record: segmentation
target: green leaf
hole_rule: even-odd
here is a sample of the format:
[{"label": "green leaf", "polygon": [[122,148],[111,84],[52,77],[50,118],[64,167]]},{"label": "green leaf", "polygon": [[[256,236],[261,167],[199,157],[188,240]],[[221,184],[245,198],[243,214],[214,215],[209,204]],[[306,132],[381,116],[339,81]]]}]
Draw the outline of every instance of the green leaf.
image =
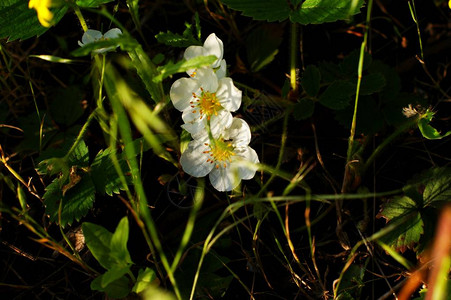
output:
[{"label": "green leaf", "polygon": [[362,79],[360,89],[360,95],[364,96],[365,95],[370,95],[377,92],[381,91],[384,87],[386,83],[385,79],[381,74],[377,73],[372,73],[374,74],[369,74],[362,77]]},{"label": "green leaf", "polygon": [[102,276],[101,283],[101,288],[105,288],[112,283],[122,277],[130,271],[130,265],[114,265],[114,266],[106,271]]},{"label": "green leaf", "polygon": [[151,269],[150,268],[146,268],[144,269],[140,269],[138,275],[136,282],[133,288],[132,287],[132,292],[139,293],[146,289],[153,281],[157,279],[155,272]]},{"label": "green leaf", "polygon": [[312,65],[310,65],[305,68],[301,81],[301,85],[304,90],[309,96],[314,97],[318,94],[320,88],[321,74],[319,70],[316,66]]},{"label": "green leaf", "polygon": [[75,148],[71,153],[68,158],[69,163],[73,166],[86,167],[89,165],[89,153],[88,148],[83,140],[81,140],[77,145]]},{"label": "green leaf", "polygon": [[104,275],[100,275],[100,276],[94,279],[91,283],[91,289],[101,291],[106,293],[109,298],[117,299],[126,297],[130,292],[129,282],[128,278],[124,276],[112,282],[105,287],[101,287],[101,283]]},{"label": "green leaf", "polygon": [[115,0],[76,0],[76,5],[82,7],[88,8],[93,7],[97,7],[103,4],[105,4],[113,1]]},{"label": "green leaf", "polygon": [[[0,38],[8,38],[8,42],[19,39],[24,40],[34,36],[39,36],[46,32],[49,28],[42,26],[38,20],[36,10],[28,8],[28,1],[20,0],[2,0],[0,3]],[[67,11],[68,7],[64,5],[60,7],[51,9],[54,15],[51,23],[56,24],[60,21]]]},{"label": "green leaf", "polygon": [[382,209],[377,216],[378,218],[382,217],[389,221],[389,224],[396,224],[395,228],[387,234],[381,237],[382,241],[396,250],[403,252],[408,248],[413,249],[414,245],[418,243],[423,232],[423,228],[424,224],[415,201],[406,196],[402,196],[391,199],[386,203],[384,205]]},{"label": "green leaf", "polygon": [[155,103],[159,103],[161,101],[165,98],[161,85],[157,84],[153,80],[158,74],[155,66],[147,54],[142,48],[142,46],[135,41],[137,45],[134,49],[127,51],[135,69],[136,69],[138,75]]},{"label": "green leaf", "polygon": [[110,254],[110,249],[111,241],[113,234],[107,230],[103,227],[89,222],[85,222],[82,224],[82,228],[85,239],[86,244],[93,255],[100,264],[106,269],[110,269],[115,264]]},{"label": "green leaf", "polygon": [[322,105],[335,110],[339,110],[344,108],[349,105],[351,100],[351,96],[355,93],[355,89],[354,85],[348,81],[342,80],[337,80],[330,85],[320,96],[319,101]]},{"label": "green leaf", "polygon": [[208,56],[201,56],[195,57],[189,60],[183,60],[174,64],[174,63],[170,62],[163,66],[157,68],[159,74],[153,78],[153,82],[158,83],[162,81],[166,78],[174,74],[184,72],[190,69],[200,68],[201,67],[211,65],[217,58],[213,54]]},{"label": "green leaf", "polygon": [[190,29],[189,31],[185,30],[183,34],[183,35],[171,32],[172,31],[162,32],[158,33],[155,37],[159,43],[160,43],[173,47],[188,47],[192,45],[200,45],[201,43],[195,38]]},{"label": "green leaf", "polygon": [[428,175],[429,180],[427,182],[424,190],[423,195],[424,206],[432,206],[438,208],[440,208],[443,204],[451,202],[451,168],[444,167],[442,168],[434,168]]},{"label": "green leaf", "polygon": [[61,226],[65,226],[68,224],[72,224],[74,220],[78,221],[89,212],[93,205],[95,197],[95,188],[89,175],[79,175],[75,169],[74,174],[70,174],[70,179],[68,185],[62,182],[63,178],[58,178],[46,187],[46,191],[43,197],[46,208],[46,212],[50,217],[50,221],[54,222],[58,222],[58,212],[60,204],[62,201],[61,220]]},{"label": "green leaf", "polygon": [[100,40],[90,43],[84,45],[71,52],[71,55],[78,57],[89,55],[95,50],[106,49],[110,49],[112,50],[119,47],[124,51],[128,52],[134,50],[138,45],[137,41],[130,37],[125,35],[121,35],[120,37],[102,40]]},{"label": "green leaf", "polygon": [[385,80],[385,85],[383,89],[380,93],[380,98],[382,103],[392,103],[397,101],[399,93],[401,89],[401,83],[400,78],[395,69],[384,63],[378,60],[374,60],[369,68],[369,72],[373,74],[374,73],[378,73],[382,74]]},{"label": "green leaf", "polygon": [[312,116],[314,111],[314,102],[309,98],[303,98],[299,100],[299,102],[294,105],[293,115],[296,120],[303,120],[308,118]]},{"label": "green leaf", "polygon": [[[96,188],[96,191],[100,194],[106,194],[110,196],[114,194],[119,194],[124,188],[120,178],[116,171],[110,156],[112,151],[110,147],[109,149],[99,151],[93,162],[91,166],[91,174],[93,182]],[[127,162],[123,159],[119,159],[119,164],[124,174],[129,174],[129,168]],[[127,176],[126,179],[127,183],[131,183],[131,176]],[[122,156],[118,155],[118,159]]]},{"label": "green leaf", "polygon": [[137,28],[140,28],[141,26],[139,18],[139,0],[127,0],[127,5],[128,7],[134,23]]},{"label": "green leaf", "polygon": [[253,72],[257,72],[267,65],[273,61],[279,50],[278,49],[282,41],[283,29],[279,24],[264,24],[251,31],[246,40],[246,46],[247,56],[250,66],[250,70]]},{"label": "green leaf", "polygon": [[288,18],[290,12],[290,8],[287,0],[222,0],[221,1],[231,8],[237,10],[242,11],[242,14],[245,16],[251,17],[256,20],[266,20],[271,22],[276,21],[282,21]]},{"label": "green leaf", "polygon": [[[364,0],[353,1],[349,0],[306,0],[301,5],[299,9],[290,13],[290,20],[293,22],[297,22],[303,24],[319,24],[327,22],[333,22],[339,20],[345,20],[350,18],[350,16],[360,13],[360,8],[364,5]],[[354,2],[357,5],[353,6]]]},{"label": "green leaf", "polygon": [[119,223],[115,231],[112,236],[110,243],[110,247],[111,255],[116,261],[117,265],[131,264],[133,263],[130,256],[127,246],[128,239],[129,233],[129,225],[127,217],[123,217]]},{"label": "green leaf", "polygon": [[428,110],[422,117],[419,121],[418,124],[420,131],[425,138],[433,140],[436,139],[441,139],[450,135],[451,135],[451,131],[446,132],[445,134],[441,135],[440,132],[428,124],[432,121],[434,114],[434,112]]}]

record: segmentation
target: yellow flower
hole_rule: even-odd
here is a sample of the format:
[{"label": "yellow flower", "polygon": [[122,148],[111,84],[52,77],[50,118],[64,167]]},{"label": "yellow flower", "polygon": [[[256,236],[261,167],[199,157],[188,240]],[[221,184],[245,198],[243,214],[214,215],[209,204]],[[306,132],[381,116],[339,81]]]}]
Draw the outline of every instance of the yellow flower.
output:
[{"label": "yellow flower", "polygon": [[53,16],[53,14],[49,9],[52,3],[52,0],[30,0],[28,6],[30,9],[33,8],[37,11],[38,19],[42,26],[46,27],[50,27]]}]

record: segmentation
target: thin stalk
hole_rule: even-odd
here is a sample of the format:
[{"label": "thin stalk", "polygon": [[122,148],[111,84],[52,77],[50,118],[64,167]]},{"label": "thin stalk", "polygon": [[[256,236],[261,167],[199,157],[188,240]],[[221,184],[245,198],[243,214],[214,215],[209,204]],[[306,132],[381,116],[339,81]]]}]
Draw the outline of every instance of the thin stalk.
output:
[{"label": "thin stalk", "polygon": [[356,91],[355,101],[354,108],[353,117],[351,125],[350,136],[348,141],[347,160],[348,164],[352,160],[355,132],[356,132],[357,112],[360,93],[360,89],[362,77],[363,70],[364,56],[365,50],[367,47],[368,39],[368,35],[371,17],[371,12],[373,4],[373,0],[369,0],[367,7],[368,7],[364,37],[363,41],[361,45],[359,62],[358,69],[358,77]]},{"label": "thin stalk", "polygon": [[84,18],[79,7],[76,5],[74,5],[73,8],[76,15],[79,20],[80,23],[84,32],[86,32],[88,29],[88,27]]},{"label": "thin stalk", "polygon": [[120,135],[121,135],[125,144],[130,146],[124,149],[125,154],[130,165],[130,169],[132,176],[133,183],[138,199],[136,208],[144,222],[154,245],[158,252],[163,266],[166,271],[175,293],[178,299],[182,299],[173,273],[160,241],[156,227],[149,210],[147,198],[143,186],[136,157],[138,156],[132,144],[132,135],[131,126],[127,116],[126,112],[116,88],[114,81],[115,77],[114,70],[110,68],[104,82],[106,90],[109,96],[113,111],[117,115]]},{"label": "thin stalk", "polygon": [[89,116],[85,123],[81,129],[75,141],[67,153],[64,157],[66,159],[70,156],[77,147],[80,142],[83,138],[90,124],[90,123],[94,118],[96,116],[97,110],[94,110]]},{"label": "thin stalk", "polygon": [[421,60],[424,61],[424,55],[422,41],[419,24],[418,21],[415,5],[414,0],[410,0],[408,3],[409,9],[413,20],[416,25],[418,37],[419,38],[420,56]]},{"label": "thin stalk", "polygon": [[295,21],[291,25],[290,46],[290,84],[292,91],[294,95],[297,95],[298,91],[297,74],[296,70],[297,62],[298,36],[298,25]]}]

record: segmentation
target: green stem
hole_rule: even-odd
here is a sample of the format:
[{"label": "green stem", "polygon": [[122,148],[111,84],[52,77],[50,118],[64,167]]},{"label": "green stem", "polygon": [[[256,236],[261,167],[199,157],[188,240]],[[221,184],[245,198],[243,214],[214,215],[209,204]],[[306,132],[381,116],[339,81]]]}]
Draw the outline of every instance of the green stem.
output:
[{"label": "green stem", "polygon": [[90,124],[90,123],[94,118],[96,116],[97,110],[94,110],[89,116],[79,133],[74,143],[67,153],[64,157],[64,159],[68,159],[73,152],[77,147],[80,142],[83,138],[83,137],[87,130]]},{"label": "green stem", "polygon": [[409,8],[413,20],[416,25],[418,37],[419,38],[420,56],[421,60],[424,61],[424,56],[422,42],[420,30],[417,16],[415,6],[414,0],[410,0],[408,3]]},{"label": "green stem", "polygon": [[88,27],[84,18],[79,7],[76,5],[74,5],[73,8],[76,15],[79,20],[80,23],[82,27],[85,33],[88,29]]},{"label": "green stem", "polygon": [[297,29],[298,24],[294,22],[291,25],[290,47],[290,84],[293,94],[296,95],[298,91],[298,88],[296,72],[297,59],[298,39]]},{"label": "green stem", "polygon": [[365,30],[364,37],[363,41],[361,45],[359,62],[358,69],[358,76],[356,92],[355,100],[353,117],[351,125],[350,136],[348,141],[347,160],[347,165],[352,159],[353,153],[354,139],[356,130],[357,114],[361,82],[362,76],[365,50],[367,46],[368,38],[368,33],[370,24],[371,16],[371,12],[373,4],[373,0],[368,0],[368,6]]}]

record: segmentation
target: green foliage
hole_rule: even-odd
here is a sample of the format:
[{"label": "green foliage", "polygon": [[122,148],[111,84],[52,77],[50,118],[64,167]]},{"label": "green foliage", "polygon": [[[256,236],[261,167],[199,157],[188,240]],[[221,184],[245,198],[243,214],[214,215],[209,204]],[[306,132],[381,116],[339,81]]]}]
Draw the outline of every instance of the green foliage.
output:
[{"label": "green foliage", "polygon": [[327,87],[327,89],[320,95],[319,100],[320,103],[325,106],[332,109],[339,110],[345,108],[350,105],[351,97],[355,92],[355,86],[350,82],[346,80],[337,80]]},{"label": "green foliage", "polygon": [[176,63],[170,62],[163,66],[157,68],[159,74],[152,79],[156,83],[160,82],[164,79],[174,74],[184,72],[188,70],[201,67],[211,65],[217,58],[213,54],[209,56],[200,56],[187,60],[183,60]]},{"label": "green foliage", "polygon": [[108,3],[113,1],[115,0],[76,0],[75,2],[77,6],[88,8],[92,8],[100,6],[100,5]]},{"label": "green foliage", "polygon": [[132,290],[133,292],[138,293],[139,293],[145,290],[151,283],[157,279],[155,272],[151,269],[150,268],[146,268],[144,269],[140,269],[138,275],[136,282]]},{"label": "green foliage", "polygon": [[[100,151],[90,166],[89,161],[89,154],[87,146],[82,140],[69,156],[48,158],[39,163],[38,168],[38,173],[50,175],[61,174],[46,187],[46,191],[43,197],[46,207],[46,213],[49,215],[52,222],[59,222],[59,210],[61,205],[61,217],[60,224],[64,226],[72,224],[74,220],[78,221],[89,212],[93,205],[95,198],[95,193],[112,195],[114,193],[118,193],[123,187],[120,179],[113,166],[110,156],[112,151],[109,149]],[[121,159],[119,163],[125,173],[128,168],[125,160]],[[125,181],[130,181],[129,176]]]},{"label": "green foliage", "polygon": [[282,21],[289,18],[292,22],[296,22],[302,24],[318,24],[328,22],[333,22],[339,20],[344,20],[360,12],[360,8],[365,4],[363,0],[354,1],[344,0],[307,0],[299,5],[299,1],[295,1],[277,0],[222,0],[223,3],[236,10],[242,11],[243,15],[251,17],[256,20],[266,20],[271,22],[276,21]]},{"label": "green foliage", "polygon": [[303,120],[308,118],[312,116],[314,112],[314,103],[311,98],[306,97],[301,99],[300,98],[299,102],[294,105],[293,115],[296,120]]},{"label": "green foliage", "polygon": [[125,275],[130,272],[130,268],[133,264],[127,246],[129,231],[128,219],[124,216],[119,223],[114,233],[110,232],[103,227],[92,223],[87,222],[83,223],[82,227],[85,238],[86,244],[95,258],[107,271],[95,279],[91,284],[91,288],[95,290],[104,291],[109,297],[118,298],[124,297],[130,293],[129,280]]},{"label": "green foliage", "polygon": [[408,248],[415,249],[418,256],[434,236],[429,236],[423,235],[425,228],[435,227],[435,223],[438,217],[439,209],[446,203],[451,202],[451,168],[443,168],[433,168],[423,173],[404,188],[404,195],[393,198],[384,203],[377,217],[387,219],[388,225],[395,224],[393,230],[381,237],[382,241],[396,250],[403,252]]},{"label": "green foliage", "polygon": [[337,300],[341,300],[350,299],[348,300],[357,299],[361,299],[361,294],[362,288],[365,286],[364,281],[364,277],[368,264],[370,260],[368,258],[363,264],[359,265],[352,264],[346,271],[342,279],[337,292],[338,295]]},{"label": "green foliage", "polygon": [[290,9],[288,1],[284,0],[220,0],[224,3],[230,7],[236,10],[242,11],[243,15],[250,17],[256,20],[266,20],[271,22],[276,21],[282,21],[287,19],[290,13]]},{"label": "green foliage", "polygon": [[279,50],[278,49],[282,41],[283,29],[282,27],[276,24],[265,24],[258,27],[251,31],[247,37],[246,42],[246,46],[247,56],[250,66],[250,70],[253,72],[257,72],[267,65],[273,61]]},{"label": "green foliage", "polygon": [[308,65],[305,69],[303,73],[301,81],[301,85],[304,90],[309,96],[314,97],[319,93],[320,87],[321,74],[319,70],[316,66],[312,65]]},{"label": "green foliage", "polygon": [[201,30],[199,17],[197,13],[195,15],[195,22],[194,26],[188,23],[185,23],[185,31],[181,34],[174,33],[170,31],[164,32],[159,32],[155,37],[159,43],[174,47],[188,47],[194,45],[202,45],[200,40],[201,36]]},{"label": "green foliage", "polygon": [[[0,3],[0,38],[8,38],[8,41],[13,41],[19,39],[24,40],[35,36],[39,36],[45,33],[50,28],[42,27],[37,18],[36,10],[28,8],[28,1],[20,0],[2,0]],[[67,11],[68,7],[64,5],[63,6],[51,9],[54,15],[52,23],[56,24],[60,21]]]},{"label": "green foliage", "polygon": [[418,126],[420,130],[420,131],[425,138],[433,140],[436,139],[441,139],[447,136],[451,135],[451,131],[449,131],[442,135],[435,128],[430,125],[431,120],[432,121],[434,114],[434,112],[428,110],[421,118],[419,121]]},{"label": "green foliage", "polygon": [[299,9],[291,12],[290,19],[293,22],[297,22],[301,24],[319,24],[329,22],[333,22],[339,20],[343,20],[347,19],[351,16],[360,13],[360,8],[364,5],[364,0],[359,0],[355,6],[353,6],[353,1],[347,0],[306,0],[301,5]]},{"label": "green foliage", "polygon": [[129,52],[139,46],[136,40],[124,34],[116,38],[108,39],[104,40],[100,40],[90,43],[84,45],[71,52],[71,55],[78,57],[89,55],[95,50],[106,49],[114,49],[119,46],[121,50]]}]

